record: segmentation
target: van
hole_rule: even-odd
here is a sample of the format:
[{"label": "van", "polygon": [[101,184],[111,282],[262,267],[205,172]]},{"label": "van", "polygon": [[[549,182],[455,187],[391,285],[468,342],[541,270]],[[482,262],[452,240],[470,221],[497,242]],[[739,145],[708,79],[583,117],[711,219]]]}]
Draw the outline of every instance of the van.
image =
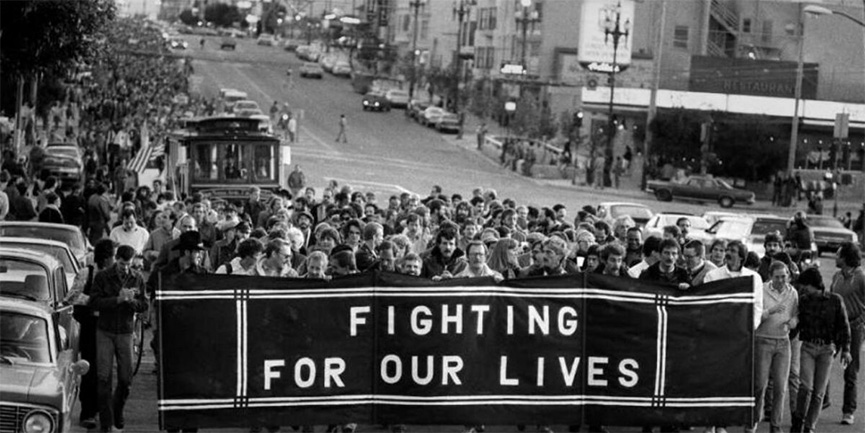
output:
[{"label": "van", "polygon": [[249,99],[247,93],[240,91],[229,89],[224,93],[223,100],[227,108],[230,110],[236,102]]}]

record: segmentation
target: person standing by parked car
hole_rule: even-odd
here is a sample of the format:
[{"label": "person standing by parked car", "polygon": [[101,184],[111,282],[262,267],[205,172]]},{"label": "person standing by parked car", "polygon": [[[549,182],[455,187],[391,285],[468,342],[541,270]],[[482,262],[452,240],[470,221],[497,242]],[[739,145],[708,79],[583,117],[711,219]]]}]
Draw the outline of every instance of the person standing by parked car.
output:
[{"label": "person standing by parked car", "polygon": [[[123,430],[125,424],[124,409],[132,384],[133,350],[132,344],[134,314],[147,312],[148,306],[145,296],[145,288],[143,276],[131,266],[137,252],[130,245],[120,245],[115,255],[115,264],[95,276],[93,290],[93,295],[90,301],[90,306],[99,313],[96,336],[97,348],[98,397],[101,429],[110,432],[112,428]],[[112,392],[112,379],[116,357],[118,375],[116,391]]]},{"label": "person standing by parked car", "polygon": [[854,425],[854,416],[857,406],[859,379],[858,374],[861,364],[863,339],[865,341],[865,271],[862,266],[861,257],[861,250],[854,242],[845,242],[838,251],[836,255],[836,265],[840,270],[832,277],[831,292],[839,294],[843,298],[849,320],[851,338],[850,345],[851,361],[844,372],[844,389],[842,410],[843,414],[841,423],[845,425]]}]

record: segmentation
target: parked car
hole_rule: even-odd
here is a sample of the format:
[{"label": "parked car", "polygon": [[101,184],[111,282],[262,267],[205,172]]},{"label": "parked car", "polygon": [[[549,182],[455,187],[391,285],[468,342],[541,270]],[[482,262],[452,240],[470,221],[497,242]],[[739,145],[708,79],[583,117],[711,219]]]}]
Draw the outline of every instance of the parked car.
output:
[{"label": "parked car", "polygon": [[295,51],[300,45],[299,41],[294,39],[285,39],[283,43],[283,47],[285,51]]},{"label": "parked car", "polygon": [[368,92],[363,96],[362,101],[362,107],[364,111],[368,110],[377,111],[390,111],[391,107],[389,101],[384,97],[384,93],[380,92]]},{"label": "parked car", "polygon": [[344,61],[337,61],[333,66],[331,73],[336,76],[347,77],[351,77],[352,69],[349,63]]},{"label": "parked car", "polygon": [[420,122],[420,116],[426,108],[430,106],[429,102],[417,100],[411,100],[406,108],[406,112],[407,116],[416,120]]},{"label": "parked car", "polygon": [[223,94],[222,99],[224,103],[227,110],[232,110],[235,104],[240,101],[248,100],[248,93],[240,91],[231,89],[227,89],[225,93]]},{"label": "parked car", "polygon": [[174,38],[169,41],[169,44],[170,48],[175,49],[183,50],[188,48],[188,44],[187,41],[178,38]]},{"label": "parked car", "polygon": [[73,253],[80,267],[82,268],[90,264],[92,260],[92,248],[82,230],[76,226],[64,224],[47,223],[26,221],[0,221],[0,238],[11,237],[18,237],[44,239],[59,241],[67,245]]},{"label": "parked car", "polygon": [[677,225],[677,221],[681,218],[687,218],[691,224],[688,237],[690,239],[699,240],[705,243],[713,237],[705,232],[711,226],[703,217],[689,214],[677,213],[659,213],[651,217],[644,226],[644,237],[655,236],[662,237],[664,227],[672,225]]},{"label": "parked car", "polygon": [[238,117],[250,117],[258,115],[263,115],[264,113],[259,109],[237,109],[235,106],[234,111],[234,115]]},{"label": "parked car", "polygon": [[[766,234],[776,232],[783,236],[785,236],[788,219],[777,215],[761,214],[745,215],[734,217],[723,217],[708,229],[705,232],[714,239],[737,240],[741,241],[747,246],[749,251],[754,251],[761,257],[765,254],[764,241]],[[816,243],[812,247],[812,251],[816,253]]]},{"label": "parked car", "polygon": [[311,62],[305,62],[300,69],[300,76],[304,78],[313,77],[320,79],[323,79],[324,72],[322,68],[319,64]]},{"label": "parked car", "polygon": [[62,316],[58,316],[54,310],[40,303],[21,299],[0,298],[0,355],[3,361],[0,365],[0,380],[2,391],[2,403],[0,407],[0,424],[3,432],[68,432],[72,430],[73,418],[82,376],[90,369],[89,362],[80,359],[78,340],[79,327],[76,321],[61,323]]},{"label": "parked car", "polygon": [[338,59],[336,53],[331,53],[329,54],[325,54],[321,56],[318,60],[318,62],[321,66],[326,72],[332,73],[334,67]]},{"label": "parked car", "polygon": [[702,217],[708,222],[710,226],[719,220],[724,217],[733,217],[742,216],[741,213],[728,212],[722,211],[708,211],[703,213]]},{"label": "parked car", "polygon": [[445,113],[446,112],[443,108],[435,106],[429,106],[419,115],[418,120],[422,125],[432,127],[436,124]]},{"label": "parked car", "polygon": [[811,228],[812,234],[817,250],[818,254],[825,252],[836,252],[844,242],[858,242],[858,237],[856,233],[844,227],[842,223],[836,218],[826,215],[808,215],[807,220],[807,225]]},{"label": "parked car", "polygon": [[655,213],[646,206],[641,204],[625,202],[601,202],[597,208],[597,214],[598,218],[609,221],[613,221],[620,216],[625,215],[629,215],[635,222],[638,226],[644,226]]},{"label": "parked car", "polygon": [[224,50],[227,49],[236,50],[236,42],[233,38],[229,37],[222,37],[220,43],[220,49]]},{"label": "parked car", "polygon": [[390,89],[385,92],[385,96],[388,100],[393,108],[406,108],[409,102],[409,97],[408,92],[403,90],[397,89]]},{"label": "parked car", "polygon": [[680,182],[659,181],[655,180],[648,182],[647,192],[654,193],[659,201],[672,201],[674,198],[708,202],[717,202],[721,207],[730,208],[736,203],[755,204],[755,194],[750,191],[735,188],[723,180],[708,176],[692,176]]},{"label": "parked car", "polygon": [[256,41],[257,45],[266,46],[274,46],[276,43],[276,39],[274,35],[266,33],[262,33]]},{"label": "parked car", "polygon": [[80,181],[83,175],[83,159],[80,150],[77,146],[65,145],[49,145],[45,150],[45,157],[43,161],[43,168],[47,170],[52,175],[58,178],[59,180]]},{"label": "parked car", "polygon": [[68,246],[64,243],[57,241],[35,238],[4,237],[0,239],[0,247],[16,248],[44,253],[58,260],[66,273],[67,281],[67,287],[73,290],[78,289],[83,289],[83,285],[84,281],[79,281],[78,277],[81,272],[82,267]]},{"label": "parked car", "polygon": [[454,132],[458,132],[460,128],[459,116],[456,114],[448,112],[444,112],[436,121],[433,126],[436,130],[440,132],[445,131]]}]

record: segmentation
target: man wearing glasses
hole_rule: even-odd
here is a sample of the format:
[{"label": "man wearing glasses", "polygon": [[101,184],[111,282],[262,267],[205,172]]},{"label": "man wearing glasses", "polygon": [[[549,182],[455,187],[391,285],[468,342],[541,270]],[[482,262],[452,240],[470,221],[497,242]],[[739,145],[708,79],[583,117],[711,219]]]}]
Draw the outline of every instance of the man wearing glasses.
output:
[{"label": "man wearing glasses", "polygon": [[298,277],[298,273],[291,267],[292,252],[290,243],[282,239],[277,238],[269,242],[265,250],[265,257],[258,261],[256,265],[256,275],[260,276],[279,277]]}]

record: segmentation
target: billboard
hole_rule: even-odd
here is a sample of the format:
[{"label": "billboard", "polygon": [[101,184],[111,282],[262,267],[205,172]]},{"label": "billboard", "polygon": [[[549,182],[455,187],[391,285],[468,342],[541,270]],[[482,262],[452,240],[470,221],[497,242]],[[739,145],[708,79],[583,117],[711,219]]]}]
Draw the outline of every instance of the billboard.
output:
[{"label": "billboard", "polygon": [[[797,62],[765,60],[745,58],[730,58],[706,56],[692,56],[689,83],[689,91],[700,92],[794,98],[797,72]],[[803,63],[802,99],[816,99],[819,74],[819,63]]]},{"label": "billboard", "polygon": [[500,285],[487,278],[433,281],[389,273],[368,273],[330,281],[221,275],[181,275],[168,280],[157,292],[160,338],[159,416],[161,429],[192,427],[243,427],[251,425],[304,425],[341,423],[388,424],[543,424],[666,425],[672,422],[690,425],[750,425],[753,409],[753,292],[749,278],[724,280],[684,292],[675,287],[622,278],[586,274],[513,280]]},{"label": "billboard", "polygon": [[[586,0],[582,1],[581,20],[579,31],[578,60],[583,67],[592,71],[609,73],[613,72],[615,62],[615,72],[619,72],[627,68],[631,61],[631,41],[634,18],[634,0]],[[618,18],[618,28],[621,35],[619,40],[618,49],[614,50],[614,37],[605,32],[606,28],[614,28]]]}]

